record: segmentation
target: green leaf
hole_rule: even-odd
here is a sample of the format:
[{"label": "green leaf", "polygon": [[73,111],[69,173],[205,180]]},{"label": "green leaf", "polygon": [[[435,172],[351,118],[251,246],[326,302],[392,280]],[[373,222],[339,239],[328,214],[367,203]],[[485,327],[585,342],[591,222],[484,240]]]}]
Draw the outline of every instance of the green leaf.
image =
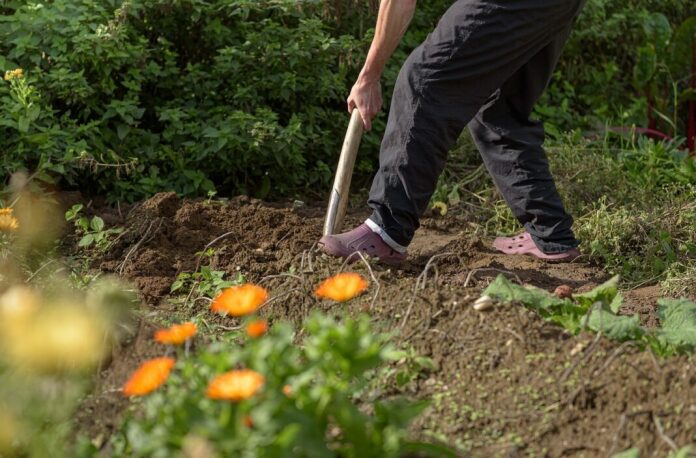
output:
[{"label": "green leaf", "polygon": [[648,15],[643,23],[643,29],[650,44],[653,44],[659,55],[666,50],[672,37],[672,28],[668,18],[663,13],[653,13]]},{"label": "green leaf", "polygon": [[124,140],[130,132],[131,128],[130,126],[124,123],[119,123],[117,126],[117,136],[120,140]]},{"label": "green leaf", "polygon": [[609,309],[615,314],[619,314],[618,313],[623,303],[623,294],[619,292],[616,295],[609,305]]},{"label": "green leaf", "polygon": [[613,455],[612,458],[640,458],[641,453],[639,448],[635,447],[634,447]]},{"label": "green leaf", "polygon": [[94,231],[99,232],[103,231],[104,227],[104,223],[103,219],[98,216],[94,216],[91,221],[90,226]]},{"label": "green leaf", "polygon": [[692,458],[694,455],[694,447],[690,445],[683,447],[669,455],[668,458]]},{"label": "green leaf", "polygon": [[638,54],[636,58],[636,62],[633,73],[633,77],[635,84],[638,88],[643,88],[649,84],[653,77],[657,69],[657,54],[654,45],[647,45],[642,47],[638,48]]},{"label": "green leaf", "polygon": [[24,133],[28,132],[30,125],[30,119],[24,116],[20,116],[19,120],[18,121],[18,128],[19,132]]},{"label": "green leaf", "polygon": [[669,65],[675,79],[679,79],[689,74],[691,64],[692,48],[696,39],[696,16],[691,16],[684,21],[676,30],[672,39],[671,52],[669,55]]},{"label": "green leaf", "polygon": [[686,349],[687,351],[696,347],[696,303],[690,301],[685,299],[660,299],[658,302],[658,308],[657,312],[661,322],[661,328],[658,332],[658,337],[665,342]]},{"label": "green leaf", "polygon": [[71,221],[76,218],[83,208],[83,204],[74,204],[67,212],[66,210],[65,217],[66,221]]},{"label": "green leaf", "polygon": [[569,299],[560,299],[541,289],[532,286],[522,287],[512,282],[502,275],[499,275],[486,289],[483,294],[497,299],[503,302],[508,303],[518,302],[532,308],[544,310],[573,304]]},{"label": "green leaf", "polygon": [[611,310],[618,309],[621,302],[617,303],[619,276],[615,276],[603,284],[586,293],[576,294],[572,297],[586,310],[589,310],[595,303],[600,302],[607,306],[611,306]]},{"label": "green leaf", "polygon": [[95,240],[95,238],[93,234],[88,234],[83,237],[80,240],[78,244],[79,247],[87,247],[91,245]]},{"label": "green leaf", "polygon": [[621,341],[630,340],[636,340],[640,339],[644,332],[640,325],[640,321],[638,315],[628,316],[622,316],[616,315],[610,311],[600,308],[591,310],[587,325],[590,329],[596,332],[601,332],[608,337],[612,339]]},{"label": "green leaf", "polygon": [[679,103],[684,103],[690,101],[696,101],[696,89],[692,88],[687,88],[679,94],[679,98],[678,99]]}]

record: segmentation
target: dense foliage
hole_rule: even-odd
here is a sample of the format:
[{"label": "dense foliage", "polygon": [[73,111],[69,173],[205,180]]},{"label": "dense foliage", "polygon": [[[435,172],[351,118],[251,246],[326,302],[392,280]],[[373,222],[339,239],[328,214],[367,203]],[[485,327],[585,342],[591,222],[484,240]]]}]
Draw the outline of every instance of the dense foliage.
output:
[{"label": "dense foliage", "polygon": [[[0,72],[23,68],[23,74],[0,84],[0,145],[3,176],[22,167],[37,172],[37,177],[93,192],[107,192],[111,200],[134,200],[161,190],[172,190],[188,195],[200,195],[215,189],[224,194],[247,193],[262,197],[317,193],[330,179],[346,120],[344,99],[362,61],[378,3],[347,0],[318,1],[254,0],[173,1],[169,0],[58,0],[43,2],[7,1],[0,3]],[[675,28],[690,14],[688,2],[637,0],[628,3],[615,0],[589,0],[539,112],[548,122],[551,135],[573,127],[592,128],[606,123],[647,125],[646,96],[634,85],[633,70],[641,46],[651,43],[644,26],[648,12],[661,12]],[[398,68],[408,52],[430,31],[450,2],[439,0],[422,3],[406,38],[385,76],[385,94],[389,94]],[[368,175],[375,158],[384,119],[366,139],[359,170]],[[676,108],[677,123],[684,123],[684,104]]]}]

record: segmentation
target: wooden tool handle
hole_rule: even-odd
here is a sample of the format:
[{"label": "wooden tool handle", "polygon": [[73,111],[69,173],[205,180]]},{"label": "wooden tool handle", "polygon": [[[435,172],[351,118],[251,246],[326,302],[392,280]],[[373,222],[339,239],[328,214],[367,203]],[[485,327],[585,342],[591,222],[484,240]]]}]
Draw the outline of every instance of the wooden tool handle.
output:
[{"label": "wooden tool handle", "polygon": [[344,141],[330,197],[324,228],[324,235],[330,235],[339,232],[342,226],[346,212],[349,199],[349,191],[354,167],[363,132],[363,121],[357,108],[353,110],[350,121]]}]

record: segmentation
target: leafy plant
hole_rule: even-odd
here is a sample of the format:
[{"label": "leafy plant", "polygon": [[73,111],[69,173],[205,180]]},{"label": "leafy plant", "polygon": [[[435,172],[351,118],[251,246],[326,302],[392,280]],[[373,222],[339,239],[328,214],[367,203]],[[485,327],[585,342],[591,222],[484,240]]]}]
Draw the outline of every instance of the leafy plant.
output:
[{"label": "leafy plant", "polygon": [[655,329],[647,329],[640,326],[639,317],[635,315],[630,316],[618,314],[624,298],[618,291],[618,276],[601,285],[589,292],[575,295],[570,298],[561,299],[539,288],[518,286],[501,275],[482,293],[506,303],[521,303],[537,311],[543,318],[561,325],[573,333],[577,333],[585,329],[601,333],[611,339],[620,341],[631,340],[650,347],[658,354],[665,356],[677,354],[691,354],[696,348],[696,303],[686,300],[660,300],[658,310],[661,326]]},{"label": "leafy plant", "polygon": [[[435,456],[453,456],[448,450],[434,445],[413,443],[407,440],[407,424],[425,407],[425,403],[409,403],[402,400],[378,401],[367,410],[355,397],[366,386],[370,371],[381,371],[384,365],[402,356],[387,341],[387,336],[372,332],[368,316],[338,319],[315,312],[303,325],[305,336],[300,345],[295,344],[296,336],[289,324],[275,323],[264,338],[247,340],[232,351],[226,342],[213,343],[197,355],[178,361],[173,374],[161,390],[147,397],[129,416],[113,441],[115,456],[169,456],[198,444],[210,453],[219,455],[291,456],[398,457],[407,452],[420,452]],[[206,387],[215,374],[239,367],[248,368],[264,376],[264,386],[258,394],[237,402],[221,401],[205,398]]]},{"label": "leafy plant", "polygon": [[[687,110],[685,135],[687,139],[687,147],[689,151],[695,151],[694,144],[696,137],[696,113],[694,109],[696,97],[696,16],[688,17],[674,32],[667,17],[660,13],[644,14],[643,27],[646,43],[638,48],[636,65],[633,72],[635,85],[644,92],[647,102],[647,111],[648,125],[647,134],[664,138],[669,136],[658,131],[658,117],[662,118],[662,124],[668,126],[675,137],[680,124],[678,113],[682,104],[686,106]],[[672,116],[664,115],[673,112]]]},{"label": "leafy plant", "polygon": [[82,248],[88,248],[93,247],[99,251],[105,251],[110,245],[114,236],[120,234],[125,230],[122,228],[105,228],[104,220],[98,216],[90,218],[80,215],[83,209],[83,204],[76,204],[67,211],[65,215],[66,222],[73,221],[80,238],[78,246]]},{"label": "leafy plant", "polygon": [[[191,273],[183,272],[177,275],[177,277],[170,289],[170,293],[175,293],[185,288],[190,288],[189,296],[213,298],[222,290],[237,285],[243,284],[245,280],[243,276],[239,271],[234,279],[230,280],[226,280],[226,272],[214,270],[209,266],[200,266],[196,272]],[[215,251],[211,248],[204,252],[200,252],[195,255],[201,259],[204,257],[209,258],[213,256]]]}]

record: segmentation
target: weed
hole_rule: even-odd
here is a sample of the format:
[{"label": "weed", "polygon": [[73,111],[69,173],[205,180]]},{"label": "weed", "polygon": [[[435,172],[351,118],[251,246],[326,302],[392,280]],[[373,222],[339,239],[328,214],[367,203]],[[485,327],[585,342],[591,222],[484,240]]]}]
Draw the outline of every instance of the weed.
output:
[{"label": "weed", "polygon": [[662,299],[658,301],[658,310],[661,326],[655,329],[647,329],[640,326],[640,321],[637,315],[618,315],[623,299],[618,290],[619,278],[615,277],[609,281],[586,293],[576,294],[571,298],[560,299],[543,290],[530,286],[524,287],[514,284],[501,275],[482,294],[497,298],[505,303],[518,302],[537,311],[542,318],[558,324],[575,334],[585,329],[600,333],[611,339],[621,341],[633,341],[644,347],[650,347],[657,355],[668,356],[679,354],[691,354],[696,346],[696,304],[685,299],[679,300]]},{"label": "weed", "polygon": [[101,252],[106,251],[110,246],[114,237],[124,232],[124,228],[105,228],[104,220],[98,216],[90,218],[81,215],[83,208],[83,204],[76,204],[65,213],[65,218],[68,222],[73,221],[77,232],[80,237],[78,244],[79,247],[87,249],[91,247]]},{"label": "weed", "polygon": [[[238,272],[235,278],[231,280],[225,279],[227,273],[223,271],[214,270],[209,266],[200,266],[196,272],[190,273],[183,272],[179,274],[170,289],[170,293],[175,293],[185,288],[190,290],[187,299],[194,297],[194,303],[196,298],[206,297],[211,299],[224,289],[243,284],[245,280],[241,272]],[[210,259],[215,253],[214,248],[210,248],[206,251],[195,254],[200,259],[204,257]]]}]

